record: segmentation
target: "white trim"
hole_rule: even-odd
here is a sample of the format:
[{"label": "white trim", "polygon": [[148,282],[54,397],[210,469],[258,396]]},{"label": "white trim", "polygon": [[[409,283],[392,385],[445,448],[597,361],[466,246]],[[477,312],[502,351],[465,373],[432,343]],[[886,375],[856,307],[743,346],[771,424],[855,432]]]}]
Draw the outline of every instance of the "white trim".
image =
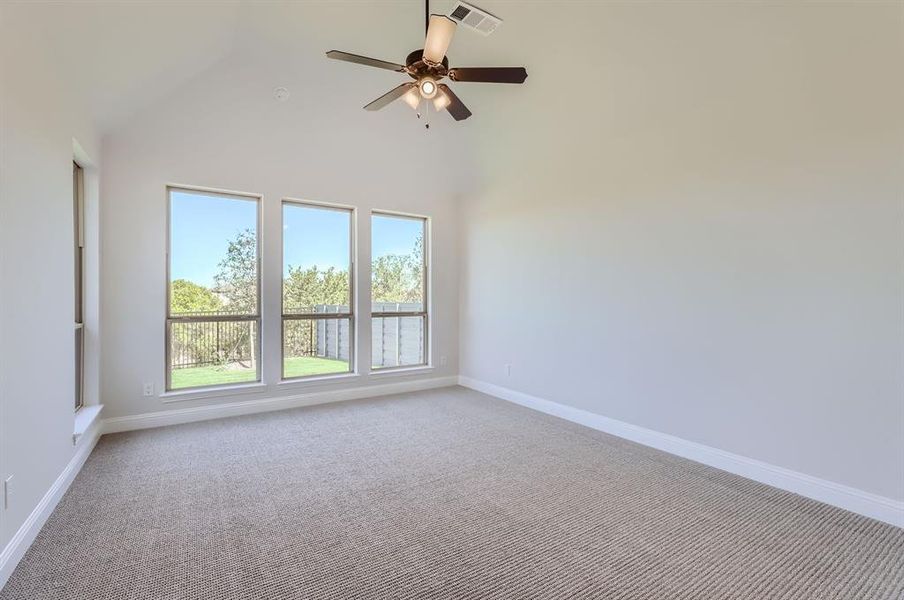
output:
[{"label": "white trim", "polygon": [[236,196],[236,199],[253,199],[257,201],[262,201],[264,197],[262,193],[258,193],[230,190],[213,187],[174,183],[167,183],[165,186],[168,194],[171,188],[185,191],[190,193],[213,194],[228,196]]},{"label": "white trim", "polygon": [[168,403],[181,402],[214,397],[225,397],[256,393],[260,393],[268,388],[267,384],[260,382],[252,382],[244,384],[230,384],[218,386],[213,386],[179,389],[169,391],[161,393],[158,396],[161,402]]},{"label": "white trim", "polygon": [[572,407],[464,376],[458,376],[459,385],[548,414],[713,467],[809,498],[904,528],[904,502],[896,500],[715,448]]},{"label": "white trim", "polygon": [[179,424],[212,419],[271,411],[401,393],[456,385],[458,379],[454,376],[395,382],[390,384],[370,385],[344,389],[319,391],[280,397],[258,399],[178,409],[128,416],[108,418],[103,420],[103,433],[110,433]]},{"label": "white trim", "polygon": [[4,586],[20,560],[30,546],[93,450],[101,434],[101,423],[96,418],[77,442],[75,452],[71,460],[0,554],[0,590]]},{"label": "white trim", "polygon": [[292,389],[293,386],[301,389],[314,386],[342,382],[354,381],[360,379],[361,375],[355,372],[344,372],[344,373],[320,375],[303,376],[285,379],[281,379],[276,385],[283,388]]},{"label": "white trim", "polygon": [[418,366],[406,366],[392,367],[372,368],[369,374],[370,376],[380,378],[393,376],[418,375],[432,372],[435,370],[433,366],[429,365],[420,365]]},{"label": "white trim", "polygon": [[103,405],[90,405],[88,406],[83,406],[75,413],[73,437],[73,445],[76,445],[83,434],[97,422],[99,415],[103,409]]},{"label": "white trim", "polygon": [[284,203],[289,203],[302,206],[306,205],[318,208],[333,209],[333,210],[355,212],[358,208],[352,205],[336,203],[328,201],[305,199],[289,196],[283,196],[281,200]]},{"label": "white trim", "polygon": [[377,214],[378,215],[383,215],[393,217],[407,218],[413,220],[429,220],[432,218],[430,215],[399,211],[375,208],[371,208],[371,215]]}]

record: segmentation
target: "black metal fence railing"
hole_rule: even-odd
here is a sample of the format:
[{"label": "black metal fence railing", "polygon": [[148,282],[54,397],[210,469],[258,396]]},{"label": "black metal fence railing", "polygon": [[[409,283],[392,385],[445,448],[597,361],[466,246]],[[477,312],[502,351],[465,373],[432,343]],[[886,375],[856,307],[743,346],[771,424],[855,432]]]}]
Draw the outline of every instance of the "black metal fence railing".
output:
[{"label": "black metal fence railing", "polygon": [[284,343],[284,356],[289,357],[314,356],[316,352],[317,346],[316,323],[311,320],[285,320],[283,324],[284,330],[283,345]]},{"label": "black metal fence railing", "polygon": [[250,311],[238,309],[240,310],[218,309],[220,310],[202,311],[175,311],[170,313],[171,318],[212,317],[221,316],[226,317],[247,316]]},{"label": "black metal fence railing", "polygon": [[253,364],[254,348],[255,321],[175,321],[170,324],[172,349],[170,358],[172,369],[238,363],[249,367]]}]

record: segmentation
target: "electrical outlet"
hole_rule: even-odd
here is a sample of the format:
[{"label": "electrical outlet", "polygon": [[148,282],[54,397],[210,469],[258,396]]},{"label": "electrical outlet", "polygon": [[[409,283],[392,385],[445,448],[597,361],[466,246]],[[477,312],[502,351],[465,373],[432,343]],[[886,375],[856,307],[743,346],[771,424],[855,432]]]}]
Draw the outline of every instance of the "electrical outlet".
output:
[{"label": "electrical outlet", "polygon": [[144,383],[143,388],[143,396],[148,397],[152,397],[154,394],[154,385],[151,381],[151,383]]},{"label": "electrical outlet", "polygon": [[441,356],[440,359],[440,366],[446,366],[447,364],[447,357],[445,356]]},{"label": "electrical outlet", "polygon": [[510,364],[506,364],[505,367],[505,372],[507,377],[510,377],[511,375],[512,369],[512,365]]},{"label": "electrical outlet", "polygon": [[11,475],[4,480],[3,501],[3,505],[5,510],[10,508],[12,497],[12,486],[13,476]]}]

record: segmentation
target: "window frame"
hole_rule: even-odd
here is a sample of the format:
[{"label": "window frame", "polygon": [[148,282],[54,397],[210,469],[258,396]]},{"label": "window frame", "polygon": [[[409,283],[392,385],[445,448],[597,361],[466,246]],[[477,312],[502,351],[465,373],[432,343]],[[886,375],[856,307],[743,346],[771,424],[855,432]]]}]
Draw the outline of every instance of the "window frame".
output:
[{"label": "window frame", "polygon": [[[280,287],[279,291],[280,303],[280,382],[302,382],[307,380],[329,378],[339,378],[357,374],[357,331],[355,314],[356,296],[356,288],[357,210],[354,206],[285,197],[280,202]],[[286,313],[285,304],[285,229],[285,209],[286,205],[336,211],[348,213],[349,221],[349,309],[347,313]],[[347,372],[319,374],[291,377],[285,377],[285,326],[287,320],[299,321],[331,320],[349,319],[349,367]]]},{"label": "window frame", "polygon": [[373,217],[378,216],[421,221],[423,226],[422,277],[422,311],[373,311],[374,304],[372,287],[369,301],[371,322],[370,337],[373,345],[373,319],[384,318],[421,317],[424,324],[424,331],[422,349],[422,362],[415,364],[408,364],[385,367],[375,367],[371,356],[369,369],[371,374],[384,373],[395,371],[415,369],[432,366],[432,357],[430,339],[431,326],[430,307],[430,268],[431,264],[432,233],[431,220],[429,216],[385,210],[375,209],[371,211],[370,232],[370,275],[372,284],[373,272]]},{"label": "window frame", "polygon": [[85,284],[85,202],[84,169],[73,159],[73,233],[74,287],[73,291],[74,311],[74,347],[75,351],[74,364],[74,409],[77,413],[85,404],[85,330],[84,316]]},{"label": "window frame", "polygon": [[[164,345],[165,350],[164,371],[165,393],[178,393],[194,391],[259,385],[262,381],[263,343],[262,316],[262,239],[263,235],[262,220],[263,195],[259,194],[180,184],[166,184],[166,248],[165,253],[166,273]],[[205,316],[171,316],[172,300],[171,277],[172,247],[172,195],[174,191],[198,195],[216,196],[234,200],[255,202],[256,212],[255,229],[256,247],[256,314],[239,315]],[[257,337],[251,352],[256,353],[256,377],[253,381],[173,388],[171,384],[172,366],[172,354],[171,336],[173,323],[224,322],[255,322]]]}]

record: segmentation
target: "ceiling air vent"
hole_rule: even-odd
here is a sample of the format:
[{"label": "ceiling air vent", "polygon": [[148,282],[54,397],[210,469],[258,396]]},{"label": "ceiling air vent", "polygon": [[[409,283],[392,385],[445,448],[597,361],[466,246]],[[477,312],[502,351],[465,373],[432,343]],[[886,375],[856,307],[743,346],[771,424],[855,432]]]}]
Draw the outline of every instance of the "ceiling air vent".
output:
[{"label": "ceiling air vent", "polygon": [[457,1],[449,15],[455,21],[470,28],[485,36],[491,35],[502,21],[498,18],[483,10],[467,3],[459,1]]}]

